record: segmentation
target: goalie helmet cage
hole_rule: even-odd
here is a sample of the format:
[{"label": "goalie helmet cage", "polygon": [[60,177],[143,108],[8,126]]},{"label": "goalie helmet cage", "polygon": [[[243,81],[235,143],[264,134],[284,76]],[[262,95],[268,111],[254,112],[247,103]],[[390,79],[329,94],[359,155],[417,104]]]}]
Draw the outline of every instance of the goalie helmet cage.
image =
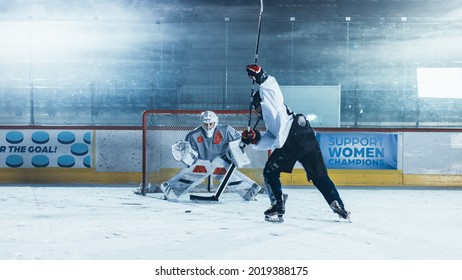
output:
[{"label": "goalie helmet cage", "polygon": [[[158,186],[172,177],[180,171],[185,166],[175,160],[172,155],[171,147],[176,141],[183,140],[188,133],[200,125],[200,115],[205,110],[145,110],[142,115],[142,171],[141,194],[145,195],[148,189],[158,189]],[[257,151],[249,147],[245,150],[252,163],[239,169],[239,170],[262,186],[263,184],[262,169],[267,159],[268,153],[264,151]],[[212,110],[218,115],[218,124],[226,124],[232,126],[240,133],[247,129],[247,124],[249,116],[249,112],[244,110]],[[261,120],[256,129],[264,129],[264,124]]]}]

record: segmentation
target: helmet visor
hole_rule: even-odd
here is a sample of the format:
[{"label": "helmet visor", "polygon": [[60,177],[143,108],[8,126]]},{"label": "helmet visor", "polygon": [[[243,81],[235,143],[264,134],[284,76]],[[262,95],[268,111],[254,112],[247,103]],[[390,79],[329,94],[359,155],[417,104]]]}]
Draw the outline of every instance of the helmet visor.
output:
[{"label": "helmet visor", "polygon": [[202,125],[204,129],[209,130],[213,129],[215,125],[215,122],[203,122]]}]

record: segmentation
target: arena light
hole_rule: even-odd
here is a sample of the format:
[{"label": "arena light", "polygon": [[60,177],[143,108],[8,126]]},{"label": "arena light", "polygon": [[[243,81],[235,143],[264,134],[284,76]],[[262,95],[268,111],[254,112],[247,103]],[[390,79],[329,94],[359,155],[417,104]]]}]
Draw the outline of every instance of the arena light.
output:
[{"label": "arena light", "polygon": [[308,114],[307,116],[306,114],[306,119],[310,122],[314,122],[318,119],[317,115],[313,114]]},{"label": "arena light", "polygon": [[462,98],[462,68],[417,68],[417,72],[418,94],[419,97],[434,98]]},{"label": "arena light", "polygon": [[2,42],[0,45],[0,58],[4,61],[14,59],[28,57],[30,48],[30,27],[28,21],[2,21],[0,24],[0,37],[2,38]]}]

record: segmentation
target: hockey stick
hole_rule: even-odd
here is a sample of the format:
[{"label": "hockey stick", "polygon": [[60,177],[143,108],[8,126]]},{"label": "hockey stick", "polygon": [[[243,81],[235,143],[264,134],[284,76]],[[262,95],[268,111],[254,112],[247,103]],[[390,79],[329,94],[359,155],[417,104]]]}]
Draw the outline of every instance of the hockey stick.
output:
[{"label": "hockey stick", "polygon": [[[256,45],[255,49],[254,64],[257,64],[259,51],[260,38],[262,22],[263,8],[263,0],[260,0],[260,11],[258,24],[257,33]],[[252,106],[253,108],[252,100],[255,90],[255,85],[256,81],[252,79],[251,91],[249,109],[248,132],[249,131],[250,131],[252,116]]]},{"label": "hockey stick", "polygon": [[210,192],[211,192],[212,179],[210,174],[208,177],[207,191]]}]

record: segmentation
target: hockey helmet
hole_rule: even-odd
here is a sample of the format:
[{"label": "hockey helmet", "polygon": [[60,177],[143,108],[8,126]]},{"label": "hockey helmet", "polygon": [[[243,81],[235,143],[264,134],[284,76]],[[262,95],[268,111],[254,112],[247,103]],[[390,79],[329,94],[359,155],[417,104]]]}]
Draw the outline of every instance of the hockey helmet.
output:
[{"label": "hockey helmet", "polygon": [[213,133],[215,129],[218,124],[218,116],[212,111],[204,111],[201,115],[201,123],[202,127],[206,134],[206,137],[209,138],[213,136]]}]

